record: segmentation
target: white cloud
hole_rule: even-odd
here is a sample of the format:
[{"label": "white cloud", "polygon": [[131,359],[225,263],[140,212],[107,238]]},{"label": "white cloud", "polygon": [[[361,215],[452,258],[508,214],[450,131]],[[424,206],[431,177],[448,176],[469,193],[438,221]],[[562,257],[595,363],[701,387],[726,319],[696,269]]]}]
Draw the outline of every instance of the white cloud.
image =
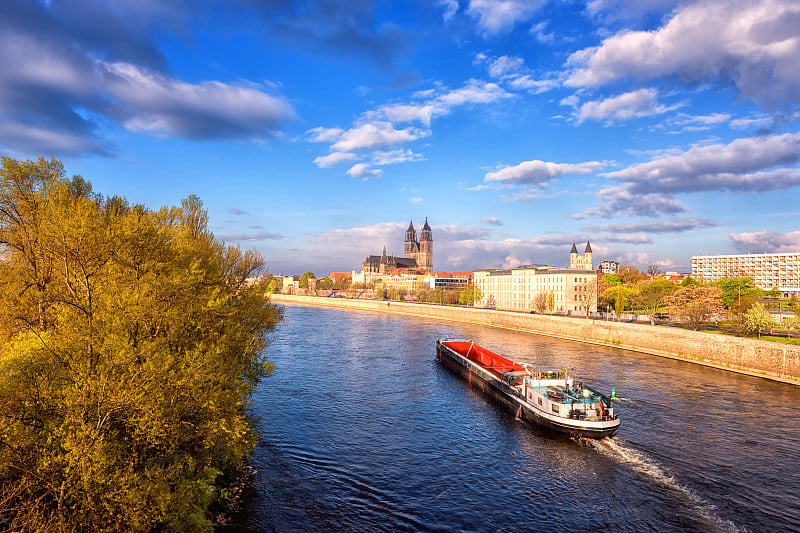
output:
[{"label": "white cloud", "polygon": [[657,104],[658,92],[654,89],[642,89],[599,101],[591,101],[581,105],[578,115],[578,124],[588,120],[604,120],[619,121],[665,113],[672,108]]},{"label": "white cloud", "polygon": [[652,220],[642,221],[620,224],[612,224],[592,225],[583,227],[588,231],[597,232],[607,232],[611,234],[644,233],[653,234],[678,233],[719,226],[717,222],[708,218],[686,217],[675,217],[665,220]]},{"label": "white cloud", "polygon": [[510,57],[505,55],[493,60],[490,64],[488,69],[490,75],[494,78],[503,78],[517,76],[524,64],[524,59],[517,57]]},{"label": "white cloud", "polygon": [[414,153],[410,150],[405,150],[399,149],[397,150],[378,152],[374,152],[371,157],[372,164],[384,166],[385,165],[394,164],[405,162],[421,161],[424,158],[419,154]]},{"label": "white cloud", "polygon": [[531,69],[525,67],[523,58],[512,56],[504,56],[491,58],[479,52],[475,59],[475,63],[486,65],[489,75],[495,79],[502,80],[510,88],[517,91],[526,91],[538,94],[559,87],[562,82],[552,74],[542,79],[536,79]]},{"label": "white cloud", "polygon": [[637,19],[651,13],[657,13],[664,14],[669,12],[680,3],[680,0],[590,0],[587,4],[587,10],[590,15],[599,17],[604,20],[626,20]]},{"label": "white cloud", "polygon": [[731,119],[731,115],[727,113],[714,113],[706,115],[691,115],[684,113],[678,113],[677,115],[665,121],[665,127],[676,127],[684,131],[703,131],[727,122]]},{"label": "white cloud", "polygon": [[515,166],[509,166],[486,174],[485,182],[497,182],[513,184],[527,183],[541,184],[565,175],[577,175],[590,174],[597,171],[603,167],[604,163],[593,161],[574,164],[548,162],[537,160],[523,162]]},{"label": "white cloud", "polygon": [[411,197],[413,198],[409,198],[409,202],[413,204],[421,203],[423,200],[422,198],[416,197]]},{"label": "white cloud", "polygon": [[479,19],[479,24],[487,34],[494,34],[512,29],[516,24],[530,20],[537,9],[543,4],[545,0],[470,0],[468,12]]},{"label": "white cloud", "polygon": [[586,209],[581,215],[573,215],[572,219],[581,219],[587,217],[602,217],[637,216],[658,217],[664,214],[673,214],[687,212],[688,208],[669,194],[661,193],[652,193],[644,194],[632,192],[630,185],[605,188],[597,194],[597,202],[600,207]]},{"label": "white cloud", "polygon": [[574,52],[566,62],[571,71],[565,85],[576,87],[595,87],[628,77],[645,80],[666,76],[675,76],[692,83],[718,80],[729,81],[735,85],[743,96],[767,104],[790,104],[800,100],[800,31],[800,7],[795,0],[774,0],[765,2],[706,0],[680,7],[665,25],[654,31],[623,31],[604,40],[600,46]]},{"label": "white cloud", "polygon": [[634,165],[618,171],[607,173],[606,177],[630,183],[632,193],[677,193],[727,189],[759,192],[783,189],[800,185],[800,168],[772,168],[800,163],[800,133],[788,133],[783,135],[737,139],[728,144],[714,144],[706,146],[695,146],[685,152],[659,157],[649,162]]},{"label": "white cloud", "polygon": [[529,75],[522,75],[508,81],[508,85],[513,89],[518,90],[532,91],[536,94],[542,93],[556,88],[561,84],[558,80],[553,78],[539,79],[534,79]]},{"label": "white cloud", "polygon": [[459,7],[457,0],[438,0],[438,5],[443,8],[443,19],[446,24],[450,22],[453,18],[457,12]]},{"label": "white cloud", "polygon": [[407,143],[428,135],[426,131],[413,128],[395,129],[392,123],[385,121],[377,121],[361,124],[342,133],[336,142],[332,145],[332,149],[338,151],[349,151],[380,148],[386,148]]},{"label": "white cloud", "polygon": [[324,156],[320,156],[314,159],[314,163],[321,168],[329,168],[339,163],[357,160],[358,158],[355,154],[348,152],[334,152]]},{"label": "white cloud", "polygon": [[581,218],[585,216],[613,216],[628,215],[657,217],[663,214],[673,214],[689,211],[674,195],[698,192],[727,190],[759,193],[800,187],[800,168],[789,166],[800,162],[800,132],[775,136],[737,139],[728,144],[697,145],[684,152],[670,150],[648,162],[630,166],[622,170],[606,173],[605,177],[620,181],[621,185],[606,188],[597,193],[597,202],[600,207],[589,209],[572,218]]},{"label": "white cloud", "polygon": [[389,121],[397,123],[417,121],[427,126],[429,126],[434,115],[442,114],[444,110],[434,105],[426,103],[427,104],[395,104],[383,106],[378,110],[378,116],[385,116]]},{"label": "white cloud", "polygon": [[308,139],[312,142],[333,142],[340,138],[344,130],[340,128],[331,128],[317,127],[311,129],[306,132]]},{"label": "white cloud", "polygon": [[[402,103],[388,104],[364,113],[351,129],[317,127],[306,131],[306,138],[313,142],[330,142],[333,154],[318,157],[314,160],[317,165],[328,167],[340,161],[369,158],[373,165],[385,165],[425,159],[422,155],[395,147],[413,142],[431,135],[430,126],[432,118],[449,114],[456,107],[473,104],[488,104],[513,96],[496,84],[472,79],[460,88],[452,90],[441,90],[424,93],[425,101],[411,104]],[[376,177],[381,170],[371,168],[364,164],[359,164],[350,169],[349,174],[361,177]],[[395,124],[414,121],[422,123],[427,129],[411,127],[398,129]],[[333,155],[339,152],[353,154],[346,159],[341,155]]]},{"label": "white cloud", "polygon": [[368,165],[364,163],[357,163],[348,170],[347,172],[350,176],[360,178],[367,180],[377,178],[384,172],[380,169],[373,169]]},{"label": "white cloud", "polygon": [[736,249],[744,253],[775,253],[798,252],[800,249],[800,231],[795,231],[786,233],[782,233],[770,231],[763,231],[749,233],[729,234],[729,237],[733,242]]},{"label": "white cloud", "polygon": [[193,84],[155,73],[128,63],[117,62],[105,64],[105,87],[113,96],[116,102],[114,112],[127,130],[157,135],[179,136],[192,139],[225,138],[255,139],[274,136],[280,129],[282,122],[296,119],[294,111],[285,99],[269,95],[252,86],[238,86],[215,81],[209,81]]},{"label": "white cloud", "polygon": [[773,119],[768,115],[758,115],[745,118],[731,120],[730,124],[731,128],[742,130],[752,128],[765,128],[771,126],[773,123]]},{"label": "white cloud", "polygon": [[495,83],[472,79],[464,87],[453,90],[438,97],[437,101],[449,109],[459,106],[469,104],[485,104],[492,103],[504,98],[509,98],[511,95]]}]

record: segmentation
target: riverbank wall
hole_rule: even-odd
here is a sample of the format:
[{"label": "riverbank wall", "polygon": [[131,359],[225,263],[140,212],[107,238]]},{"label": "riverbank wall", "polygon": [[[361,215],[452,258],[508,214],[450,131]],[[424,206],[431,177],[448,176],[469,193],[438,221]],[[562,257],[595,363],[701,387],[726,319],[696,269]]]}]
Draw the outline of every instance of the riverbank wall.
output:
[{"label": "riverbank wall", "polygon": [[675,359],[793,384],[800,385],[800,346],[754,339],[735,337],[668,327],[542,315],[535,315],[504,311],[401,302],[285,295],[275,294],[270,296],[275,303],[305,305],[387,313],[505,328],[588,343],[615,347]]}]

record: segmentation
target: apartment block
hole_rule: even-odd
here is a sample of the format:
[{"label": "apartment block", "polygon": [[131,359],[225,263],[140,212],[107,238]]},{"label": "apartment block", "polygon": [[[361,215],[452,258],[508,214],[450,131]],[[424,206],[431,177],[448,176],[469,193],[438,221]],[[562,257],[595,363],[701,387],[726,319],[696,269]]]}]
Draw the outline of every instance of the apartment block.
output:
[{"label": "apartment block", "polygon": [[736,255],[713,255],[695,256],[691,258],[691,275],[696,278],[707,282],[711,282],[732,277],[747,277],[753,280],[755,286],[765,290],[778,289],[784,297],[800,296],[800,252],[786,253],[748,254]]}]

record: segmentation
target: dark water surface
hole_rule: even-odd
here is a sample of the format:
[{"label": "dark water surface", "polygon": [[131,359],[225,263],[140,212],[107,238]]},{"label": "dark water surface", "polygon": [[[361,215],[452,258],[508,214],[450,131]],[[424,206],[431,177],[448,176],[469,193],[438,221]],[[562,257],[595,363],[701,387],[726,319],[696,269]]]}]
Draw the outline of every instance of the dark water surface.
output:
[{"label": "dark water surface", "polygon": [[[492,328],[362,312],[287,305],[285,319],[269,352],[277,371],[259,387],[252,406],[262,438],[251,462],[257,470],[258,493],[250,503],[245,528],[250,531],[676,531],[800,531],[800,388],[654,356]],[[607,393],[615,386],[622,425],[616,437],[598,443],[556,438],[520,421],[436,362],[434,340],[448,335],[466,338],[518,361],[571,368],[574,375]]]}]

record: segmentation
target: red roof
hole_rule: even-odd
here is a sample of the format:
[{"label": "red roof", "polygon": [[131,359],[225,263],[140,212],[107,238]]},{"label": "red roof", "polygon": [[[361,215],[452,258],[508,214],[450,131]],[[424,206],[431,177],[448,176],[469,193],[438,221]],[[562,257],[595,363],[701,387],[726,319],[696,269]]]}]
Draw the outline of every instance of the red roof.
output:
[{"label": "red roof", "polygon": [[348,272],[330,272],[327,277],[335,281],[342,278],[350,278],[352,273]]}]

